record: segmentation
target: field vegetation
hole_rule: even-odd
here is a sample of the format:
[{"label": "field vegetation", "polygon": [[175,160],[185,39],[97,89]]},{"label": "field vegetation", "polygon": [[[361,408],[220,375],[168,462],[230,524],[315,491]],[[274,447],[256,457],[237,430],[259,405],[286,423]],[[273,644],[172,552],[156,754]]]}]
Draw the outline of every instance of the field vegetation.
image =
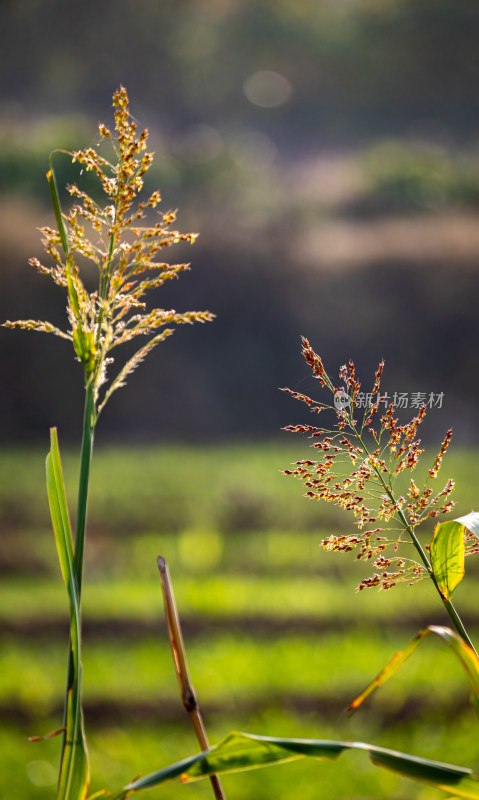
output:
[{"label": "field vegetation", "polygon": [[[361,740],[469,766],[477,764],[467,683],[453,655],[432,640],[365,708],[349,718],[341,711],[417,629],[431,623],[446,624],[430,585],[398,586],[378,597],[376,590],[353,592],[363,574],[349,558],[322,551],[319,544],[323,536],[344,531],[349,519],[298,496],[297,487],[279,472],[298,456],[298,442],[190,447],[98,448],[92,480],[91,517],[84,588],[84,628],[85,712],[95,786],[113,787],[198,749],[178,695],[164,619],[156,556],[161,553],[169,563],[183,625],[193,682],[199,695],[211,741],[217,741],[232,728],[276,735]],[[61,714],[67,621],[42,480],[42,451],[4,451],[0,457],[0,508],[3,529],[0,594],[2,669],[0,677],[1,751],[0,794],[14,800],[48,800],[56,782],[58,742],[28,743],[27,737],[57,728]],[[368,766],[356,755],[346,755],[343,768],[326,762],[305,762],[223,778],[228,797],[300,797],[351,798],[436,798],[437,792]],[[443,468],[457,479],[459,509],[472,509],[479,475],[474,451],[452,452]],[[479,578],[468,563],[469,578],[457,590],[457,599],[472,635],[479,632],[476,597]],[[188,787],[166,784],[145,794],[154,797],[208,797],[211,787],[201,782]],[[67,487],[75,486],[77,467],[74,452],[64,453]]]},{"label": "field vegetation", "polygon": [[[463,584],[464,551],[479,551],[478,479],[477,438],[476,310],[478,253],[477,8],[467,0],[366,0],[360,3],[202,1],[177,5],[85,0],[80,13],[57,0],[24,14],[24,4],[7,0],[0,35],[6,69],[0,77],[0,228],[1,322],[22,332],[3,331],[0,453],[0,795],[17,800],[124,800],[143,785],[131,781],[209,747],[201,733],[196,742],[181,702],[171,656],[172,615],[165,624],[157,556],[165,557],[171,571],[191,670],[211,743],[224,742],[180,768],[190,776],[232,766],[257,766],[291,754],[331,753],[330,745],[292,742],[291,737],[366,742],[420,757],[368,750],[372,760],[465,797],[479,798],[479,769],[468,683],[455,654],[463,661],[479,709],[479,659],[469,645],[479,632],[477,604],[478,569],[469,557]],[[216,799],[434,800],[439,792],[374,766],[347,744],[338,764],[310,760],[239,775],[211,776]],[[426,407],[406,427],[390,405],[376,432],[368,428],[380,405],[379,375],[386,361],[385,396],[439,397],[420,433],[439,455],[425,472],[415,431]],[[433,637],[352,717],[342,711],[419,629],[450,622],[458,632],[436,628],[454,653]],[[338,430],[309,428],[280,385],[315,411],[317,380],[332,392]],[[434,498],[431,486],[449,443],[449,426],[456,432],[443,469],[457,484],[455,514],[469,520],[434,526],[430,517],[450,511],[451,482]],[[187,787],[176,781],[147,791],[146,798],[211,797],[207,781]],[[103,406],[150,351],[172,333],[170,323],[183,329],[134,373],[136,390],[119,392],[103,417]],[[358,391],[379,362],[372,403],[357,430]],[[346,407],[305,334],[329,367],[350,362],[339,373],[352,394]],[[290,422],[289,431],[313,433],[322,462],[308,461],[311,451],[278,429]],[[375,574],[366,578],[360,561],[321,549],[322,539],[331,550],[359,548]],[[463,765],[478,775],[426,764],[419,757]],[[178,243],[174,265],[163,264],[163,247]],[[81,376],[83,366],[85,399],[80,459]],[[104,115],[106,98],[115,86],[113,119]],[[184,705],[194,712],[194,691],[183,691]],[[301,498],[305,486],[329,504]],[[135,117],[129,115],[126,85],[133,91]],[[45,497],[46,431],[51,433]],[[32,330],[58,334],[54,341],[28,334]],[[41,234],[49,261],[37,261]],[[98,415],[103,418],[89,471]],[[288,466],[304,487],[280,474]],[[388,592],[362,587],[400,583]],[[300,339],[312,376],[299,360]],[[68,491],[65,497],[57,429]],[[192,260],[193,272],[176,282]]]}]

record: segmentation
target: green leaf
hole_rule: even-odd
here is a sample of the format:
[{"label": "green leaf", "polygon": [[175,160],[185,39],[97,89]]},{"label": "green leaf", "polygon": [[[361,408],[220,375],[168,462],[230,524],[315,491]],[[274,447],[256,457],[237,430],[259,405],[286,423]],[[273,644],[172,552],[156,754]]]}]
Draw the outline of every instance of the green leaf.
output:
[{"label": "green leaf", "polygon": [[71,661],[70,678],[68,687],[65,725],[66,729],[63,740],[57,800],[84,800],[88,794],[89,776],[89,768],[81,704],[81,684],[82,676],[80,630],[80,608],[77,585],[74,570],[73,540],[69,518],[56,429],[51,429],[51,448],[46,460],[47,489],[52,522],[61,569],[68,593],[70,612],[70,657]]},{"label": "green leaf", "polygon": [[388,681],[414,652],[421,642],[431,633],[437,635],[450,647],[461,663],[465,671],[471,687],[471,701],[479,715],[479,659],[473,649],[454,631],[446,627],[438,626],[431,626],[420,631],[403,651],[396,653],[384,668],[368,686],[353,701],[345,710],[351,712],[359,708],[374,691]]},{"label": "green leaf", "polygon": [[431,564],[436,582],[443,597],[448,601],[452,596],[453,592],[464,576],[464,566],[465,550],[464,537],[466,529],[462,523],[455,520],[436,524],[430,550]]},{"label": "green leaf", "polygon": [[69,253],[68,239],[62,215],[61,207],[52,161],[52,154],[50,154],[49,161],[50,168],[46,176],[48,180],[55,217],[59,233],[61,237],[62,245],[66,258]]},{"label": "green leaf", "polygon": [[343,751],[358,750],[367,752],[373,764],[392,770],[403,776],[434,786],[458,797],[479,800],[479,778],[468,769],[425,759],[359,742],[347,742],[324,740],[310,740],[269,737],[231,731],[219,744],[205,752],[184,760],[132,783],[126,788],[133,791],[150,788],[180,775],[183,782],[200,779],[215,773],[232,772],[252,769],[306,757],[321,759],[336,759]]},{"label": "green leaf", "polygon": [[72,309],[77,319],[81,319],[80,307],[77,293],[73,282],[71,273],[72,265],[72,260],[69,253],[69,248],[67,232],[64,222],[61,207],[52,161],[52,154],[50,154],[49,162],[50,168],[47,174],[47,178],[49,185],[55,217],[66,261],[66,272],[69,298]]}]

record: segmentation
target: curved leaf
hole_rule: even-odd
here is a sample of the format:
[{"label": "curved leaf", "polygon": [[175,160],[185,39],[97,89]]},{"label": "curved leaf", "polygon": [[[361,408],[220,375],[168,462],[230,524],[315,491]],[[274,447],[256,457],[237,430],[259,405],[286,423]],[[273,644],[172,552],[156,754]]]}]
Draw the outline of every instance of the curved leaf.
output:
[{"label": "curved leaf", "polygon": [[215,747],[177,763],[130,784],[126,789],[134,791],[152,787],[172,778],[180,776],[183,782],[201,779],[215,773],[248,770],[281,762],[296,760],[303,757],[311,757],[319,759],[335,759],[343,752],[349,750],[359,750],[367,752],[373,764],[389,769],[405,777],[431,785],[457,797],[479,800],[479,777],[472,774],[471,770],[378,747],[360,742],[291,739],[261,736],[233,731]]},{"label": "curved leaf", "polygon": [[466,528],[461,522],[454,520],[436,524],[430,549],[431,563],[437,585],[443,597],[448,601],[452,596],[453,592],[464,576],[464,569],[465,547],[464,539]]},{"label": "curved leaf", "polygon": [[479,659],[472,648],[455,632],[447,627],[437,626],[431,626],[419,632],[404,650],[395,654],[384,668],[368,686],[353,701],[344,711],[349,712],[355,711],[374,691],[388,681],[412,654],[428,634],[432,633],[440,637],[453,651],[463,666],[471,686],[471,701],[479,715]]}]

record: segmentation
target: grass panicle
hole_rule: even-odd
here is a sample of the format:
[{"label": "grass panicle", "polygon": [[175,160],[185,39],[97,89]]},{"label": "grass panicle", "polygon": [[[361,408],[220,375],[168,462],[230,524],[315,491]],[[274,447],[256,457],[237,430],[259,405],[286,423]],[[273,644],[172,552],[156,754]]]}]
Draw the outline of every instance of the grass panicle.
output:
[{"label": "grass panicle", "polygon": [[[449,512],[454,505],[450,496],[454,489],[454,481],[450,478],[441,490],[434,492],[429,483],[438,476],[443,457],[451,440],[452,431],[448,431],[423,486],[419,489],[412,475],[424,450],[418,437],[418,429],[426,414],[426,405],[421,406],[416,415],[407,424],[399,424],[392,402],[388,405],[379,391],[384,362],[379,365],[372,390],[360,419],[361,407],[358,399],[361,387],[353,362],[339,370],[340,383],[334,385],[317,354],[313,350],[307,339],[303,339],[303,355],[323,387],[327,388],[332,396],[331,403],[319,403],[288,389],[283,390],[308,405],[313,414],[333,412],[336,419],[336,428],[306,424],[286,426],[285,430],[307,434],[312,440],[312,446],[320,459],[303,459],[284,472],[302,481],[308,498],[334,504],[354,515],[357,533],[343,536],[333,535],[322,541],[324,549],[344,552],[355,551],[357,560],[371,561],[376,568],[375,574],[363,580],[358,589],[374,586],[387,590],[399,582],[414,582],[430,575],[431,567],[425,548],[421,548],[416,536],[416,528],[427,520]],[[396,492],[397,476],[407,472],[411,473],[408,490],[403,494]],[[396,555],[408,542],[413,544],[420,559]]]},{"label": "grass panicle", "polygon": [[[210,311],[192,311],[178,312],[174,309],[147,308],[146,295],[189,268],[188,263],[170,264],[163,261],[163,251],[180,242],[194,243],[197,233],[182,233],[173,227],[176,217],[174,210],[160,213],[155,210],[162,198],[157,189],[144,200],[137,200],[144,186],[144,178],[153,161],[153,154],[147,151],[148,130],[139,131],[129,112],[127,91],[122,87],[113,96],[115,127],[113,133],[103,124],[98,125],[103,144],[97,149],[90,147],[67,154],[83,168],[96,174],[104,197],[103,205],[74,184],[67,186],[74,203],[67,213],[62,212],[52,161],[47,176],[49,182],[57,227],[42,226],[42,242],[51,262],[45,265],[36,258],[29,260],[32,266],[67,291],[68,326],[64,331],[47,321],[37,320],[6,321],[5,326],[55,334],[69,340],[84,368],[86,382],[93,387],[96,414],[99,414],[114,391],[125,385],[126,379],[150,351],[174,332],[175,326],[210,321],[215,317]],[[149,338],[120,368],[113,379],[109,379],[108,372],[114,361],[113,350],[139,338]],[[93,269],[97,274],[96,288],[88,292],[81,273]],[[108,160],[100,151],[107,150]]]},{"label": "grass panicle", "polygon": [[[416,529],[427,520],[450,512],[455,504],[450,497],[454,489],[454,480],[448,479],[442,489],[434,491],[429,482],[437,478],[452,437],[452,429],[448,430],[422,487],[417,486],[412,475],[424,450],[418,437],[418,430],[426,415],[427,406],[423,404],[408,423],[402,425],[394,415],[394,407],[381,393],[381,378],[384,368],[384,360],[379,364],[371,393],[367,393],[364,408],[359,399],[361,387],[353,361],[339,369],[339,383],[333,383],[319,355],[315,352],[307,339],[302,337],[302,353],[314,376],[331,395],[331,403],[321,403],[287,388],[286,392],[307,405],[314,414],[333,412],[336,424],[332,427],[303,424],[286,426],[285,430],[307,434],[313,441],[311,447],[322,456],[317,460],[303,459],[283,472],[304,482],[307,498],[335,504],[354,515],[357,531],[354,535],[331,535],[322,541],[325,550],[346,552],[356,550],[358,560],[372,560],[376,572],[360,581],[358,591],[376,586],[386,591],[402,581],[412,584],[426,577],[431,579],[457,632],[475,652],[472,642],[444,587],[443,566],[440,577],[435,573],[435,565],[443,562],[444,546],[440,550],[440,558],[431,561],[431,544],[421,544]],[[474,527],[462,528],[464,541],[459,553],[455,547],[454,589],[462,578],[457,555],[477,553],[479,541]],[[411,473],[408,490],[403,495],[397,491],[397,477],[407,472]]]}]

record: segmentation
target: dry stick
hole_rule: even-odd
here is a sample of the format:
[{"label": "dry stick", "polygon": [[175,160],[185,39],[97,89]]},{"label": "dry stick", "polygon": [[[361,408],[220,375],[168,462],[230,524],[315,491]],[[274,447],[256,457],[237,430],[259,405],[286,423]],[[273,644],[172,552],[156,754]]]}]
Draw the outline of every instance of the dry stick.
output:
[{"label": "dry stick", "polygon": [[[168,630],[176,673],[184,706],[190,717],[199,743],[203,751],[208,750],[209,746],[207,736],[195,691],[192,685],[189,674],[180,622],[167,563],[163,557],[159,556],[157,560],[161,578],[166,618]],[[226,800],[221,783],[217,775],[213,774],[210,778],[216,800]]]}]

